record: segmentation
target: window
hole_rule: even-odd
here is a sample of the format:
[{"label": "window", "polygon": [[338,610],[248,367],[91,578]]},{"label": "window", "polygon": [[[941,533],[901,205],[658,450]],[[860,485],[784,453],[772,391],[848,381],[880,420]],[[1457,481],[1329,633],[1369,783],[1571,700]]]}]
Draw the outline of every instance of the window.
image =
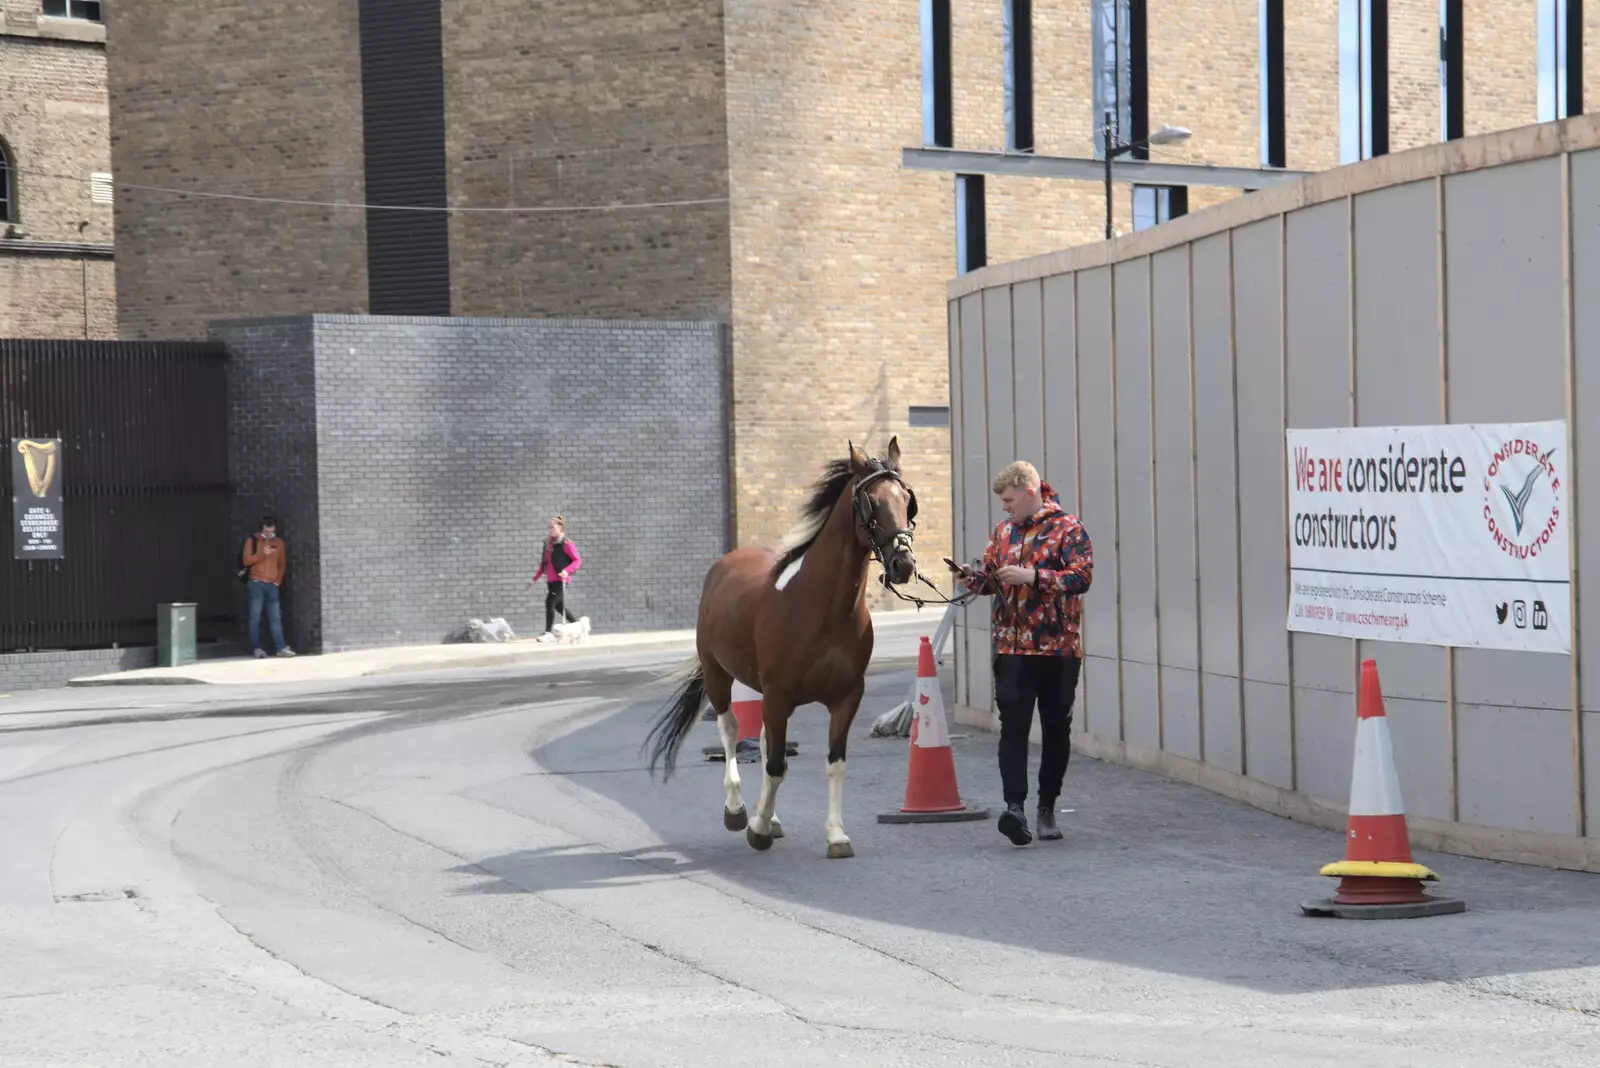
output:
[{"label": "window", "polygon": [[1261,166],[1266,167],[1285,168],[1286,164],[1285,77],[1284,26],[1284,0],[1260,0],[1260,39],[1259,52],[1260,74],[1260,126]]},{"label": "window", "polygon": [[1031,152],[1034,148],[1033,119],[1033,76],[1031,0],[1003,0],[1003,36],[1006,146],[1008,151]]},{"label": "window", "polygon": [[951,0],[921,0],[923,144],[927,146],[953,148],[953,108]]},{"label": "window", "polygon": [[1464,136],[1464,63],[1463,0],[1441,0],[1440,17],[1440,61],[1442,140],[1458,139]]},{"label": "window", "polygon": [[11,223],[17,221],[15,189],[14,179],[15,171],[9,148],[4,140],[0,138],[0,223]]},{"label": "window", "polygon": [[1339,0],[1339,28],[1340,163],[1344,164],[1388,154],[1389,88],[1387,17],[1387,0]]},{"label": "window", "polygon": [[97,0],[43,0],[42,13],[46,16],[77,19],[99,23],[103,22],[103,4]]},{"label": "window", "polygon": [[[1148,135],[1147,70],[1145,0],[1091,0],[1093,21],[1093,98],[1094,158],[1104,158],[1104,128],[1107,112],[1111,114],[1114,139],[1121,143],[1141,140]],[[1134,158],[1148,159],[1148,149],[1140,148],[1130,153]]]},{"label": "window", "polygon": [[1135,231],[1144,230],[1187,214],[1187,186],[1162,186],[1134,185],[1133,190],[1133,227]]},{"label": "window", "polygon": [[984,179],[982,175],[956,175],[956,216],[957,272],[961,275],[986,265],[986,241]]},{"label": "window", "polygon": [[945,428],[950,426],[948,405],[932,406],[923,406],[913,405],[909,407],[908,422],[911,427],[932,428]]},{"label": "window", "polygon": [[1548,122],[1582,114],[1582,0],[1538,0],[1538,122]]}]

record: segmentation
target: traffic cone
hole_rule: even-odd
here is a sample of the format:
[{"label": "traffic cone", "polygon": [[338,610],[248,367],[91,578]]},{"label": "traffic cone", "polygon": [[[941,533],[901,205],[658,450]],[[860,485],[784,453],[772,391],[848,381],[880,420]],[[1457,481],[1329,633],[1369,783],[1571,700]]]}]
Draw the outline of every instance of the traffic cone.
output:
[{"label": "traffic cone", "polygon": [[967,806],[961,799],[957,785],[952,748],[930,640],[923,635],[919,649],[915,706],[910,738],[908,776],[903,804],[898,812],[878,814],[879,823],[947,822],[987,819],[987,808]]},{"label": "traffic cone", "polygon": [[738,740],[759,739],[763,721],[762,698],[758,692],[735,679],[733,683],[730,710],[738,723]]},{"label": "traffic cone", "polygon": [[1323,866],[1321,875],[1342,878],[1332,898],[1302,903],[1306,915],[1329,915],[1341,918],[1410,918],[1463,912],[1466,904],[1458,899],[1431,896],[1423,887],[1423,881],[1438,881],[1438,876],[1425,866],[1413,862],[1399,780],[1375,660],[1363,660],[1357,711],[1358,719],[1348,815],[1345,860]]}]

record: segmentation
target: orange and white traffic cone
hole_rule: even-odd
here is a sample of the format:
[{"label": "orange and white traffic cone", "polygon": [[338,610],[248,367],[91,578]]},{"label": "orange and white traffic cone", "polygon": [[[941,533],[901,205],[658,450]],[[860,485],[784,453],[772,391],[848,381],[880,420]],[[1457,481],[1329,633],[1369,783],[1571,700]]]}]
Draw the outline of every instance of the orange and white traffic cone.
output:
[{"label": "orange and white traffic cone", "polygon": [[735,679],[732,686],[730,709],[738,724],[738,740],[759,739],[763,722],[762,697],[758,692]]},{"label": "orange and white traffic cone", "polygon": [[1407,918],[1458,913],[1466,909],[1463,901],[1429,895],[1421,883],[1439,879],[1435,873],[1412,858],[1398,775],[1375,660],[1363,660],[1358,700],[1356,741],[1351,784],[1345,860],[1324,865],[1320,874],[1342,879],[1332,898],[1302,903],[1301,908],[1308,915],[1371,919]]},{"label": "orange and white traffic cone", "polygon": [[879,814],[879,823],[912,823],[981,820],[988,817],[988,808],[967,806],[961,799],[957,784],[952,748],[930,640],[923,635],[919,649],[916,696],[909,748],[908,776],[903,804],[899,811]]}]

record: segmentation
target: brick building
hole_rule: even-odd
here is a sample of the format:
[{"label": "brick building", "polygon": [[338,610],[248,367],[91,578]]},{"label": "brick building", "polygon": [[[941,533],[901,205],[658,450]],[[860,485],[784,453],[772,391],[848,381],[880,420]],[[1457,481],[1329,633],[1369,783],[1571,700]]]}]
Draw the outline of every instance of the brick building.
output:
[{"label": "brick building", "polygon": [[[1125,140],[1168,122],[1194,131],[1191,141],[1123,160],[1124,173],[1194,177],[1192,163],[1220,167],[1205,185],[1118,183],[1114,214],[1124,233],[1303,171],[1457,135],[1557,118],[1581,84],[1600,76],[1600,62],[1540,62],[1600,45],[1579,0],[968,0],[875,0],[613,0],[452,6],[421,0],[321,5],[298,0],[216,0],[181,15],[157,0],[121,0],[110,8],[114,157],[121,187],[117,209],[119,324],[124,337],[197,337],[216,319],[318,313],[719,320],[731,324],[731,489],[735,537],[745,543],[776,539],[820,462],[853,439],[877,448],[898,432],[921,495],[923,556],[935,562],[950,545],[947,332],[944,282],[960,269],[1099,239],[1104,224],[1095,129],[1108,108]],[[396,211],[383,204],[456,211]]]},{"label": "brick building", "polygon": [[105,27],[101,21],[101,3],[75,0],[0,0],[0,336],[47,338],[115,337],[117,331],[112,246],[109,111],[106,86]]}]

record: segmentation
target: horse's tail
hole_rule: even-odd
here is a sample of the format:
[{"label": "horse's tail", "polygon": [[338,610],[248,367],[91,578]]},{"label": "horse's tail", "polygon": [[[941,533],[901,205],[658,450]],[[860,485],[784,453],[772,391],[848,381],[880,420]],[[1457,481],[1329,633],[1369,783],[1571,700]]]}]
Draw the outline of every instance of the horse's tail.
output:
[{"label": "horse's tail", "polygon": [[665,757],[665,771],[663,781],[670,779],[681,746],[700,715],[706,703],[704,669],[697,654],[687,659],[665,677],[678,685],[671,699],[655,720],[646,738],[644,745],[652,748],[649,769],[653,779],[657,761]]}]

